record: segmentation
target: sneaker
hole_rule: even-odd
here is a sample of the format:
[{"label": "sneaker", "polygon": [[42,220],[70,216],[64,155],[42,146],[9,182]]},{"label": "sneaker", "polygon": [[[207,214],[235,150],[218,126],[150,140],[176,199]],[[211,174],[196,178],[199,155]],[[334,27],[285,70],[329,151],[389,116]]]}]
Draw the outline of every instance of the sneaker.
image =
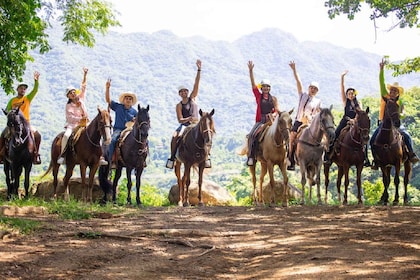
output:
[{"label": "sneaker", "polygon": [[168,159],[166,164],[166,168],[171,169],[173,169],[174,165],[174,160],[170,159]]},{"label": "sneaker", "polygon": [[108,164],[108,162],[102,157],[101,157],[99,162],[101,166],[109,165]]},{"label": "sneaker", "polygon": [[64,164],[65,162],[65,161],[64,157],[60,157],[57,161],[57,164]]},{"label": "sneaker", "polygon": [[212,167],[211,162],[210,158],[209,160],[208,158],[205,162],[205,168],[211,168]]},{"label": "sneaker", "polygon": [[287,165],[287,170],[292,171],[296,170],[295,169],[295,166],[293,165],[289,165],[288,167]]},{"label": "sneaker", "polygon": [[251,157],[249,157],[247,161],[247,165],[249,166],[253,166],[254,164],[254,159]]},{"label": "sneaker", "polygon": [[40,155],[36,155],[33,161],[33,164],[37,165],[41,164],[41,162]]}]

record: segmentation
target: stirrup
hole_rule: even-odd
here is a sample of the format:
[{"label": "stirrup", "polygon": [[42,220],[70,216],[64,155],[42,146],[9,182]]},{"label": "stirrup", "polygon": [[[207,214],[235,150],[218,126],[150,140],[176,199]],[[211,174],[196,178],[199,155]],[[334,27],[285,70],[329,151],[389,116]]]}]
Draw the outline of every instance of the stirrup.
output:
[{"label": "stirrup", "polygon": [[166,168],[171,169],[175,168],[174,167],[174,160],[170,159],[168,159],[166,163]]}]

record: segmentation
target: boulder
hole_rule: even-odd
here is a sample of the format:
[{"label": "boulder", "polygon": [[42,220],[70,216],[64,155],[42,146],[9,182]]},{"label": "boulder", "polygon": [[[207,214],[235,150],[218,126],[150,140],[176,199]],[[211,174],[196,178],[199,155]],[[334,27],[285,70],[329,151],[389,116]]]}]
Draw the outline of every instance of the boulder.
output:
[{"label": "boulder", "polygon": [[[202,189],[202,199],[205,205],[220,206],[225,206],[234,204],[236,201],[234,197],[224,188],[218,185],[214,181],[203,180]],[[191,182],[189,189],[189,200],[191,205],[198,205],[198,182]],[[179,189],[177,183],[171,187],[168,197],[171,204],[177,204],[179,196]]]},{"label": "boulder", "polygon": [[[281,202],[283,197],[283,193],[284,185],[282,181],[275,181],[274,191],[275,195],[275,201],[277,202]],[[289,200],[292,199],[300,199],[301,197],[301,190],[300,190],[288,182],[288,196]],[[271,190],[270,184],[269,182],[265,184],[263,184],[263,199],[265,203],[269,203],[270,202]],[[257,189],[258,187],[258,181],[257,183]]]}]

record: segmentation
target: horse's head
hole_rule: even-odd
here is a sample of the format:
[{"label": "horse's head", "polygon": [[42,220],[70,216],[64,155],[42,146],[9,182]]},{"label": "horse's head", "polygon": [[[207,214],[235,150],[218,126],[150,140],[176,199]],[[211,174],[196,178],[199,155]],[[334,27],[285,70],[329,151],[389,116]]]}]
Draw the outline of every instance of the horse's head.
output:
[{"label": "horse's head", "polygon": [[29,125],[23,114],[18,107],[14,109],[10,110],[7,115],[7,125],[9,128],[14,139],[15,145],[19,145],[24,143],[29,136]]},{"label": "horse's head", "polygon": [[142,108],[139,104],[138,106],[138,110],[134,132],[134,137],[140,141],[140,142],[144,142],[147,141],[148,135],[148,134],[150,127],[149,105],[146,106],[148,107]]},{"label": "horse's head", "polygon": [[209,150],[211,148],[213,135],[215,133],[214,122],[212,117],[215,111],[213,108],[211,112],[203,112],[200,108],[199,113],[201,117],[199,123],[197,124],[199,127],[200,134],[202,135],[204,142],[205,148],[206,146]]},{"label": "horse's head", "polygon": [[285,142],[289,141],[289,135],[292,125],[292,121],[291,114],[292,114],[294,109],[293,109],[289,111],[279,112],[277,123],[277,126],[280,131],[283,138]]},{"label": "horse's head", "polygon": [[335,130],[334,119],[330,108],[322,108],[319,114],[320,122],[320,128],[326,137],[330,146],[333,144],[335,137]]},{"label": "horse's head", "polygon": [[383,98],[386,104],[385,103],[384,116],[383,123],[387,125],[391,124],[392,125],[397,128],[399,128],[401,124],[400,117],[400,110],[399,105],[397,100]]},{"label": "horse's head", "polygon": [[112,127],[111,123],[111,119],[110,114],[108,110],[101,110],[98,105],[97,111],[98,109],[99,123],[99,129],[102,137],[104,141],[103,141],[105,145],[109,145],[111,141],[111,127]]},{"label": "horse's head", "polygon": [[357,129],[357,131],[360,135],[362,144],[367,144],[369,140],[369,134],[371,122],[370,123],[369,110],[369,106],[365,111],[363,110],[356,110],[356,115],[355,122]]}]

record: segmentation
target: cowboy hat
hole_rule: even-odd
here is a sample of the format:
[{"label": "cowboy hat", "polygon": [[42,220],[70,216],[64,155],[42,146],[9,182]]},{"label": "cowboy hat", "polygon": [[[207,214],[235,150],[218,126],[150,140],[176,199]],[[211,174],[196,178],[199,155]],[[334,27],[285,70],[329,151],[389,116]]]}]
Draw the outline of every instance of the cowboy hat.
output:
[{"label": "cowboy hat", "polygon": [[124,92],[120,94],[119,99],[119,103],[123,103],[124,98],[127,96],[132,97],[133,101],[133,104],[137,103],[137,98],[135,94],[131,92]]},{"label": "cowboy hat", "polygon": [[394,82],[391,86],[391,84],[387,84],[387,89],[389,92],[392,87],[394,88],[397,88],[399,92],[399,95],[402,96],[404,92],[404,88],[400,86],[398,82]]}]

